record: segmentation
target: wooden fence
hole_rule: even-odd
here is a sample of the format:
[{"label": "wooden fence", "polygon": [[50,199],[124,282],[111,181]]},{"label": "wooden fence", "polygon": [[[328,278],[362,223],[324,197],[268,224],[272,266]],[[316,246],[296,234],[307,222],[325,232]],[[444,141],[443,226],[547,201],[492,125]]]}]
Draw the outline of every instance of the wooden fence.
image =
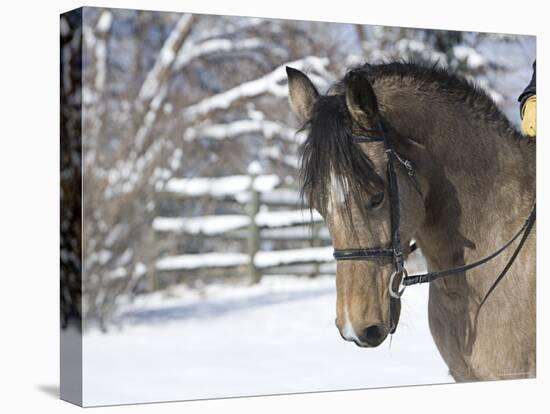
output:
[{"label": "wooden fence", "polygon": [[[335,269],[330,238],[321,216],[316,212],[301,208],[298,191],[280,186],[280,179],[274,175],[256,175],[252,174],[214,178],[170,179],[157,196],[160,203],[168,200],[172,203],[195,203],[206,198],[216,203],[230,203],[232,207],[240,210],[240,214],[218,214],[188,217],[172,217],[156,216],[152,222],[153,232],[158,249],[156,261],[148,273],[149,290],[157,289],[167,274],[180,274],[206,271],[210,274],[221,274],[232,271],[239,274],[247,273],[252,283],[258,283],[265,273],[305,273],[312,276],[318,273],[333,273]],[[177,253],[178,238],[195,237],[218,241],[217,246],[223,246],[227,243],[238,241],[240,246],[239,250],[225,251],[216,250],[206,253]]]}]

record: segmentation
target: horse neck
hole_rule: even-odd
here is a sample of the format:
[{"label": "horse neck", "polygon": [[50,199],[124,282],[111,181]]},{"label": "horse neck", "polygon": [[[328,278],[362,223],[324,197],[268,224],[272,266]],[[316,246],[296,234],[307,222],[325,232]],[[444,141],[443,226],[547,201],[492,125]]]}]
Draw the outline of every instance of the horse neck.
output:
[{"label": "horse neck", "polygon": [[496,125],[480,118],[471,120],[467,111],[457,110],[457,116],[434,121],[428,125],[431,132],[418,139],[426,149],[418,162],[420,178],[426,182],[428,187],[425,200],[426,218],[423,228],[419,231],[418,238],[433,270],[460,265],[490,253],[506,242],[521,226],[528,215],[534,201],[535,185],[535,145],[517,137],[517,133],[504,124]]}]

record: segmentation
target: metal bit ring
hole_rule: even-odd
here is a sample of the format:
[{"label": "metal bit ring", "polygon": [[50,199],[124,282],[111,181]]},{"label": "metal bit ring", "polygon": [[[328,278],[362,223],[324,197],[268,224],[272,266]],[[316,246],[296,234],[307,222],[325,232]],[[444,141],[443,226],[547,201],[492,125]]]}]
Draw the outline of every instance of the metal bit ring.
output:
[{"label": "metal bit ring", "polygon": [[[391,276],[390,278],[389,285],[389,293],[391,297],[396,299],[400,299],[403,294],[405,290],[406,286],[402,284],[404,278],[408,276],[408,272],[404,267],[401,272],[394,271]],[[396,291],[393,290],[393,286],[394,278],[399,274],[403,275],[403,278],[401,279],[400,286],[402,286],[402,288],[396,292]]]}]

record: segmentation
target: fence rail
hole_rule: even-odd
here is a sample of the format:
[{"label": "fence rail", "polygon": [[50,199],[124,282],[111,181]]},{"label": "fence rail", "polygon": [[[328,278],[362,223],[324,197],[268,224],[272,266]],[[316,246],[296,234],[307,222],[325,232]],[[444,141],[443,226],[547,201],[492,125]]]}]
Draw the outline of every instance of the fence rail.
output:
[{"label": "fence rail", "polygon": [[[299,192],[293,189],[279,187],[280,179],[274,175],[257,175],[252,174],[213,178],[171,179],[158,192],[159,200],[167,199],[190,203],[199,198],[207,198],[217,202],[230,202],[239,206],[243,214],[218,214],[193,217],[173,217],[157,216],[152,221],[152,231],[161,246],[160,239],[168,236],[176,239],[182,236],[201,237],[206,239],[237,240],[243,245],[239,252],[214,252],[190,254],[165,254],[158,257],[152,265],[153,270],[148,273],[150,287],[157,287],[164,273],[186,272],[202,269],[220,270],[229,269],[238,269],[242,272],[247,272],[252,282],[258,282],[263,274],[276,273],[278,268],[282,271],[294,270],[298,272],[305,270],[308,275],[319,273],[320,269],[333,271],[333,260],[329,234],[320,215],[316,211],[300,208]],[[266,242],[282,245],[293,243],[302,246],[298,248],[261,249]]]},{"label": "fence rail", "polygon": [[192,235],[203,234],[201,235],[212,236],[218,235],[248,227],[252,224],[260,229],[294,227],[298,225],[302,225],[318,223],[323,221],[322,217],[315,211],[311,212],[308,210],[284,210],[282,211],[265,211],[256,213],[253,217],[245,215],[235,215],[231,214],[194,217],[158,217],[153,220],[153,229],[157,232],[165,232],[184,233]]}]

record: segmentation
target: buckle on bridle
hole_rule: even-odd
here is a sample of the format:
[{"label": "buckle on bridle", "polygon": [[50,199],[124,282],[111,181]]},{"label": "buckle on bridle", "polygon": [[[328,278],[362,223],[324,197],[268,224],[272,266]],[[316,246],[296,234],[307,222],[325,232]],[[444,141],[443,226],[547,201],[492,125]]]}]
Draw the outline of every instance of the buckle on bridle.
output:
[{"label": "buckle on bridle", "polygon": [[[399,299],[400,299],[404,292],[406,288],[406,287],[403,283],[403,281],[408,275],[407,269],[403,267],[400,271],[395,270],[392,274],[390,278],[389,285],[388,290],[389,288],[389,294],[392,298]],[[393,286],[394,280],[396,275],[401,275],[403,276],[400,282],[400,286],[401,288],[396,291],[393,290]]]},{"label": "buckle on bridle", "polygon": [[406,169],[409,176],[413,177],[415,173],[412,164],[409,160],[405,160],[403,163],[403,164]]},{"label": "buckle on bridle", "polygon": [[394,151],[392,151],[393,156],[404,166],[407,171],[407,173],[410,177],[414,177],[415,174],[414,167],[411,161],[402,157],[397,153]]}]

